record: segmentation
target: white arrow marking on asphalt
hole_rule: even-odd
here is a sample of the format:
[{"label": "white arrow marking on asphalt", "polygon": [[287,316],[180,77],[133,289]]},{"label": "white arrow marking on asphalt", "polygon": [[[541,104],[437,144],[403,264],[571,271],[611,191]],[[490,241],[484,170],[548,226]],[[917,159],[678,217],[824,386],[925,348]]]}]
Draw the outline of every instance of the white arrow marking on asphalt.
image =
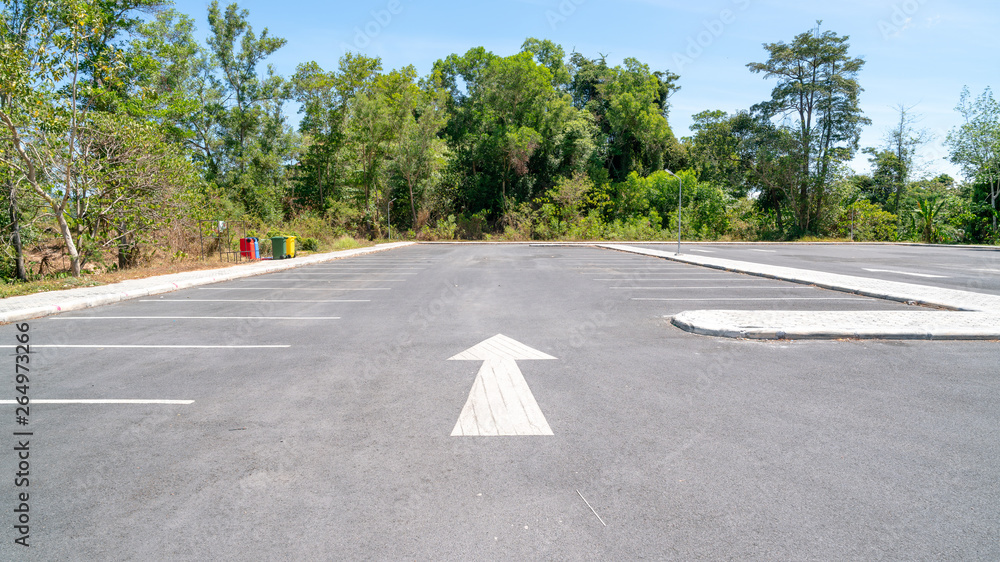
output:
[{"label": "white arrow marking on asphalt", "polygon": [[516,360],[552,360],[556,358],[527,346],[503,335],[499,334],[449,359],[450,360],[483,361],[467,401],[453,430],[451,436],[554,435],[517,365]]}]

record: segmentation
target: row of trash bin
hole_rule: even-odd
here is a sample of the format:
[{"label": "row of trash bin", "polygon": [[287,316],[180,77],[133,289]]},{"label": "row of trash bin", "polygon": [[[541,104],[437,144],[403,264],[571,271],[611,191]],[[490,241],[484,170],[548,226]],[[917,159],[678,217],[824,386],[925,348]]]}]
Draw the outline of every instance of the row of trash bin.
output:
[{"label": "row of trash bin", "polygon": [[254,237],[240,238],[240,250],[241,256],[247,259],[259,260],[264,259],[285,259],[295,257],[296,251],[296,236],[278,236],[270,238],[272,245],[272,258],[262,258],[260,255],[260,239]]}]

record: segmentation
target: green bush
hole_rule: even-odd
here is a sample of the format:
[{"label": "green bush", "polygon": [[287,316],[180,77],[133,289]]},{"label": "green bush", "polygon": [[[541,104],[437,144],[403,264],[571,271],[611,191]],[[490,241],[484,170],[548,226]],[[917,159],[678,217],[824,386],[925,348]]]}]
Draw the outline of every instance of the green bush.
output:
[{"label": "green bush", "polygon": [[880,206],[862,198],[843,210],[837,223],[836,234],[839,238],[850,238],[853,224],[853,241],[892,241],[897,240],[900,222],[898,216],[883,210]]}]

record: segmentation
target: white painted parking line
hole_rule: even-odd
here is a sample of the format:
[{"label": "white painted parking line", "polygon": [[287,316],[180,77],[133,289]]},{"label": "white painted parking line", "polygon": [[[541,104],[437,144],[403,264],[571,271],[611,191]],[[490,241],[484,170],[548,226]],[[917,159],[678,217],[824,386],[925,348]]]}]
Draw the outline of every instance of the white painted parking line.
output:
[{"label": "white painted parking line", "polygon": [[402,270],[423,271],[427,268],[399,267],[370,267],[348,266],[344,266],[340,267],[318,267],[308,268],[311,270],[332,271],[355,270]]},{"label": "white painted parking line", "polygon": [[644,301],[773,301],[796,300],[834,300],[838,301],[843,300],[869,300],[865,297],[764,297],[742,298],[737,297],[733,298],[719,297],[721,298],[632,298],[629,300]]},{"label": "white painted parking line", "polygon": [[774,250],[751,249],[750,249],[750,251],[756,252],[767,253],[776,253],[776,251]]},{"label": "white painted parking line", "polygon": [[889,273],[903,275],[926,278],[948,278],[947,276],[927,274],[908,272],[892,270],[881,269],[865,268],[861,268],[866,271],[873,272]]},{"label": "white painted parking line", "polygon": [[216,316],[107,316],[75,317],[53,316],[53,320],[302,320],[315,321],[338,320],[342,317],[279,317],[257,316],[245,316],[241,317],[235,316],[230,317]]},{"label": "white painted parking line", "polygon": [[676,289],[693,290],[707,290],[728,289],[749,290],[787,290],[812,289],[815,287],[807,286],[771,287],[749,286],[717,286],[713,287],[701,286],[685,286],[683,287],[610,287],[610,289],[623,290],[672,290]]},{"label": "white painted parking line", "polygon": [[[636,281],[703,281],[707,280],[730,281],[732,280],[725,278],[725,274],[719,274],[721,275],[710,277],[649,277],[635,278]],[[601,281],[608,282],[615,281],[620,282],[628,279],[616,278],[609,278],[607,279],[591,279],[594,281]],[[774,281],[766,279],[760,279],[761,282]],[[746,281],[745,279],[741,281]]]},{"label": "white painted parking line", "polygon": [[[380,278],[384,276],[414,276],[419,274],[414,272],[394,273],[390,273],[388,272],[382,273],[358,271],[359,272],[337,272],[315,273],[295,273],[296,276],[305,276],[321,278],[325,277],[346,276],[355,276],[359,275],[374,276],[379,276]],[[280,274],[268,274],[267,278],[273,278],[272,275],[282,275]]]},{"label": "white painted parking line", "polygon": [[555,358],[500,334],[448,359],[451,360],[483,361],[469,396],[451,435],[456,436],[501,436],[554,435],[517,365],[516,360],[554,360]]},{"label": "white painted parking line", "polygon": [[[238,281],[243,282],[275,282],[280,281],[284,282],[288,281],[313,282],[321,282],[321,279],[309,278],[276,278],[268,276],[267,278],[255,279],[243,279]],[[327,281],[328,283],[336,281],[337,282],[356,282],[354,283],[370,282],[387,283],[409,281],[408,279],[332,279]]]},{"label": "white painted parking line", "polygon": [[198,287],[197,290],[216,291],[245,290],[262,290],[285,291],[388,291],[392,288],[334,288],[330,287],[322,288],[288,287]]},{"label": "white painted parking line", "polygon": [[138,302],[167,302],[174,303],[197,302],[214,302],[212,303],[223,302],[254,303],[368,303],[372,300],[305,300],[283,299],[175,299],[164,299],[139,299]]},{"label": "white painted parking line", "polygon": [[594,275],[617,275],[626,278],[636,278],[642,276],[645,278],[649,276],[690,276],[733,277],[736,273],[720,271],[716,272],[710,271],[691,271],[689,268],[684,270],[666,271],[658,273],[628,272],[619,273],[615,272],[582,272],[581,275],[593,276]]},{"label": "white painted parking line", "polygon": [[[195,402],[194,400],[153,400],[131,399],[32,399],[30,404],[70,404],[103,405],[109,404],[116,405],[122,404],[135,405],[189,405]],[[18,404],[15,400],[0,400],[0,405]]]},{"label": "white painted parking line", "polygon": [[[109,348],[114,349],[206,349],[263,349],[290,348],[292,345],[124,345],[90,344],[85,345],[69,344],[32,344],[32,348],[62,348],[97,349]],[[12,345],[0,345],[0,348],[14,348],[19,347]]]},{"label": "white painted parking line", "polygon": [[672,271],[677,270],[686,271],[690,271],[692,267],[678,266],[667,266],[658,264],[644,267],[601,267],[597,266],[593,267],[577,267],[573,269],[581,270],[604,269],[609,269],[623,271]]},{"label": "white painted parking line", "polygon": [[706,250],[700,249],[692,249],[689,251],[704,253],[715,253],[715,251]]}]

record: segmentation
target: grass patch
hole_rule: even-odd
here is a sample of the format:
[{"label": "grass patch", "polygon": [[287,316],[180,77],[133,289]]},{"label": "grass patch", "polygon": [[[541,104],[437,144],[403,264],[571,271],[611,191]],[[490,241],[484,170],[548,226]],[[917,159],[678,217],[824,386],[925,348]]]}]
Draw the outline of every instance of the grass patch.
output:
[{"label": "grass patch", "polygon": [[339,251],[359,248],[371,244],[362,244],[355,238],[348,236],[343,236],[328,244],[329,251]]},{"label": "grass patch", "polygon": [[23,283],[19,282],[6,282],[0,286],[0,298],[4,298],[53,291],[87,287],[99,286],[105,283],[90,276],[83,276],[79,278],[70,277],[45,279]]}]

